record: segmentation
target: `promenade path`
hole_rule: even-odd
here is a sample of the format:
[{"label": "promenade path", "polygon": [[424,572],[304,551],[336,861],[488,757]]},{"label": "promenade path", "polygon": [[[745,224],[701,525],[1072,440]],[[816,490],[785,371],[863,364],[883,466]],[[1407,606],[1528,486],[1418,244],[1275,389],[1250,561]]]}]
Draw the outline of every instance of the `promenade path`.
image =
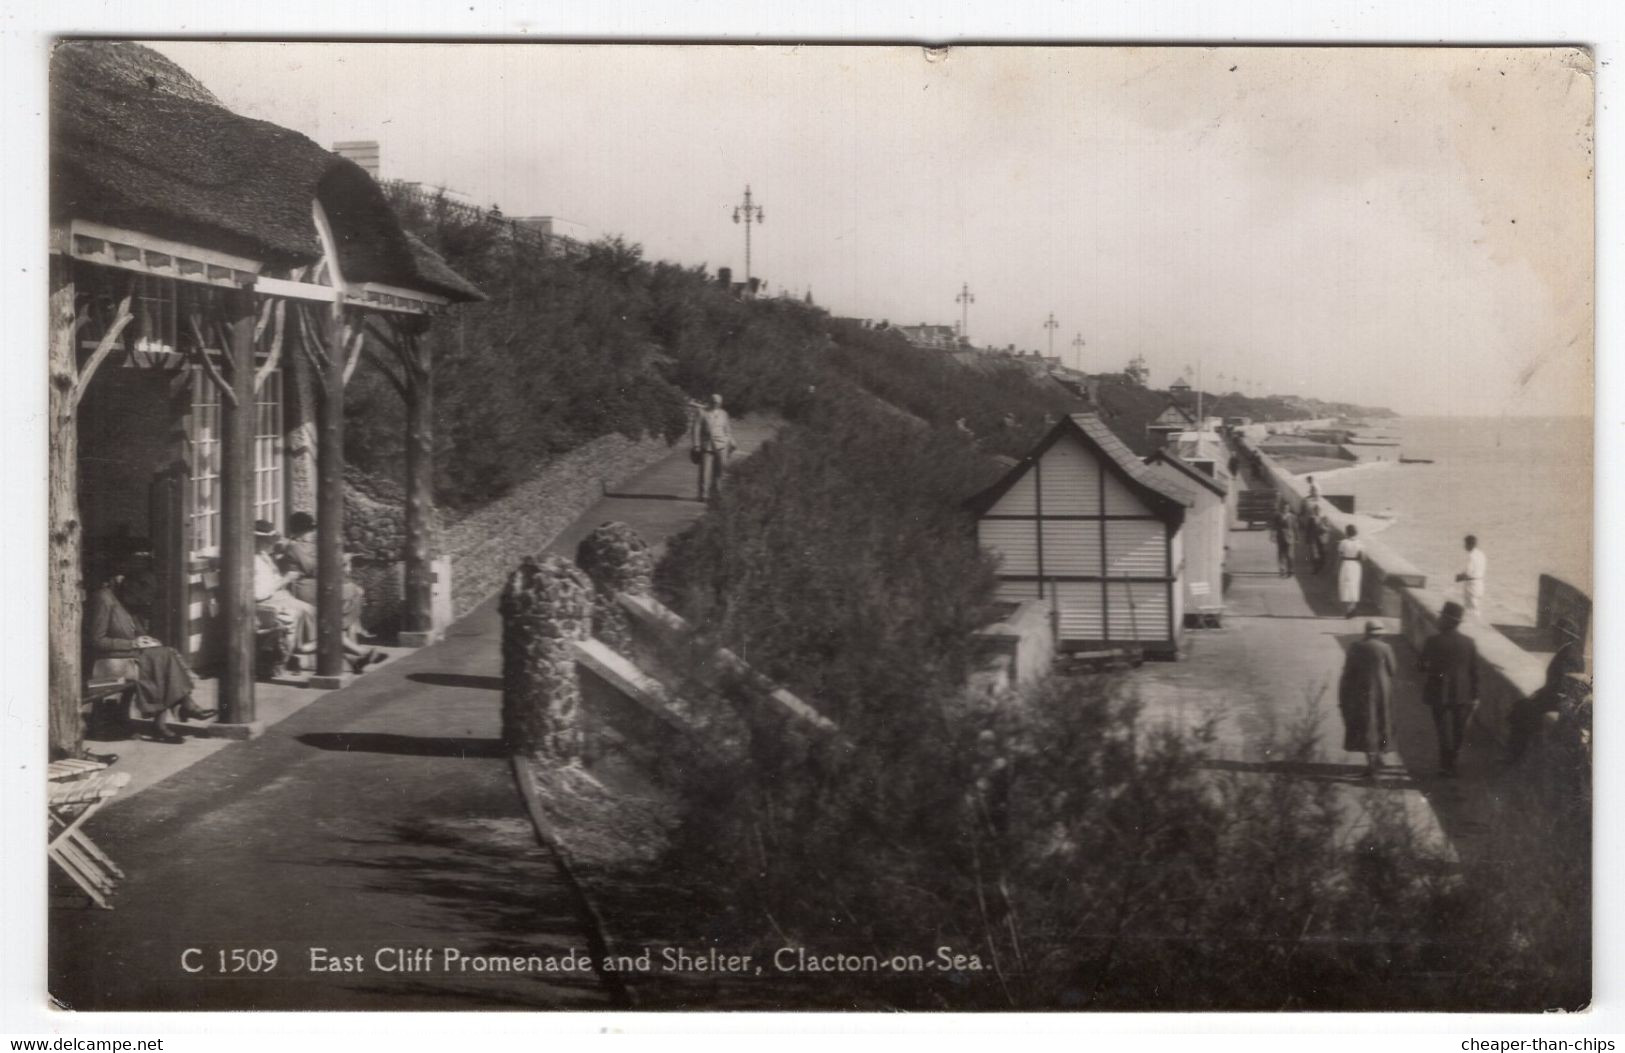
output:
[{"label": "promenade path", "polygon": [[[443,971],[444,947],[470,956],[587,954],[589,935],[573,891],[548,851],[539,847],[500,743],[500,624],[494,597],[451,626],[443,641],[390,662],[282,720],[255,740],[232,744],[104,809],[87,829],[128,874],[108,912],[70,904],[52,907],[48,991],[67,1008],[101,1010],[264,1009],[434,1009],[608,1007],[612,996],[590,969],[550,977]],[[653,543],[677,533],[702,513],[686,448],[681,446],[589,509],[556,538],[548,550],[569,557],[582,536],[607,519],[627,522]],[[230,970],[233,949],[277,952],[275,969],[221,973],[221,951]],[[774,433],[777,421],[752,419],[735,425],[745,455]],[[382,971],[377,966],[412,963],[391,949],[432,948],[434,970]],[[323,949],[316,965],[355,963],[360,969],[317,971],[312,948]]]},{"label": "promenade path", "polygon": [[[1223,629],[1187,631],[1185,652],[1177,663],[1147,663],[1130,677],[1150,723],[1190,730],[1211,719],[1215,736],[1213,768],[1270,777],[1315,779],[1335,784],[1342,815],[1353,831],[1379,802],[1399,806],[1421,836],[1464,860],[1494,849],[1491,820],[1501,796],[1513,788],[1508,773],[1497,764],[1500,749],[1481,728],[1470,729],[1457,780],[1438,776],[1436,740],[1429,712],[1421,702],[1416,653],[1398,634],[1397,619],[1380,619],[1399,666],[1394,702],[1397,751],[1389,755],[1387,772],[1376,785],[1360,779],[1366,758],[1341,750],[1343,731],[1337,707],[1337,688],[1347,647],[1362,636],[1369,614],[1346,620],[1336,598],[1335,561],[1329,558],[1324,572],[1315,575],[1300,552],[1295,575],[1281,578],[1269,531],[1232,524],[1227,564],[1231,579]],[[1288,758],[1283,747],[1302,734],[1318,740],[1308,758]]]}]

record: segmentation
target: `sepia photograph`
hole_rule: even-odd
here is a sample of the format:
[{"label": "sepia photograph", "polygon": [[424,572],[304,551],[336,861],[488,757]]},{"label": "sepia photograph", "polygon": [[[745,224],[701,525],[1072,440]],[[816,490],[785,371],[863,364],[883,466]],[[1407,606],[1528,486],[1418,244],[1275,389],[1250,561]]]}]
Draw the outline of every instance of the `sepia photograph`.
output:
[{"label": "sepia photograph", "polygon": [[61,1011],[571,1011],[1574,1013],[1593,1005],[1594,52],[1587,46],[1273,46],[63,38],[49,45],[47,415],[48,695],[15,699],[48,728],[45,991]]}]

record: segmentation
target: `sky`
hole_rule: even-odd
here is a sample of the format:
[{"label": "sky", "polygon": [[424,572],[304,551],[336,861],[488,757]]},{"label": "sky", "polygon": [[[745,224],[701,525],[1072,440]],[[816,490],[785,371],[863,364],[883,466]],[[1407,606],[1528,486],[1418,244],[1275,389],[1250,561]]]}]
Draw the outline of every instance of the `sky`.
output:
[{"label": "sky", "polygon": [[1590,414],[1593,344],[1592,85],[1589,56],[1571,49],[1282,48],[786,46],[166,42],[156,45],[239,112],[297,129],[324,145],[351,138],[381,141],[383,176],[441,184],[511,215],[555,215],[641,243],[647,256],[744,272],[744,228],[731,219],[748,183],[766,218],[752,233],[753,270],[773,291],[808,292],[831,312],[907,324],[960,322],[959,292],[969,284],[968,331],[974,343],[1054,351],[1085,370],[1114,371],[1143,354],[1156,387],[1200,369],[1203,387],[1383,405],[1409,415]]}]

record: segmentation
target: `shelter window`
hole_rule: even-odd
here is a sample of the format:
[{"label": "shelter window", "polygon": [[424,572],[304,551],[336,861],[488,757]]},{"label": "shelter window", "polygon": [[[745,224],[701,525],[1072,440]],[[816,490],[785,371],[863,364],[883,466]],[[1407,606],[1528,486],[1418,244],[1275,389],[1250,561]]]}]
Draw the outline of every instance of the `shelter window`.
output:
[{"label": "shelter window", "polygon": [[220,489],[220,397],[212,382],[201,370],[192,369],[192,409],[190,435],[192,503],[190,514],[192,554],[196,556],[216,555],[219,551],[221,498]]},{"label": "shelter window", "polygon": [[255,448],[255,519],[263,519],[280,526],[283,500],[282,413],[281,399],[282,377],[280,370],[272,370],[266,377],[256,399]]}]

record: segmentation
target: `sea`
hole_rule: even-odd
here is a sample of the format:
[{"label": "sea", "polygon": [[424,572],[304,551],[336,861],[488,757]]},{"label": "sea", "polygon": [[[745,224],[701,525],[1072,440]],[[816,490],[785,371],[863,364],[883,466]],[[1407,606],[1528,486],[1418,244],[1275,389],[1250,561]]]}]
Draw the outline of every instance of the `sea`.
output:
[{"label": "sea", "polygon": [[1315,475],[1324,494],[1354,494],[1357,514],[1393,516],[1376,536],[1428,575],[1429,585],[1450,589],[1465,560],[1462,537],[1475,534],[1488,559],[1485,612],[1494,624],[1534,625],[1540,573],[1550,573],[1593,596],[1593,427],[1590,418],[1473,418],[1407,417],[1373,422],[1373,432],[1398,436],[1403,457],[1432,460],[1433,464],[1372,464]]}]

